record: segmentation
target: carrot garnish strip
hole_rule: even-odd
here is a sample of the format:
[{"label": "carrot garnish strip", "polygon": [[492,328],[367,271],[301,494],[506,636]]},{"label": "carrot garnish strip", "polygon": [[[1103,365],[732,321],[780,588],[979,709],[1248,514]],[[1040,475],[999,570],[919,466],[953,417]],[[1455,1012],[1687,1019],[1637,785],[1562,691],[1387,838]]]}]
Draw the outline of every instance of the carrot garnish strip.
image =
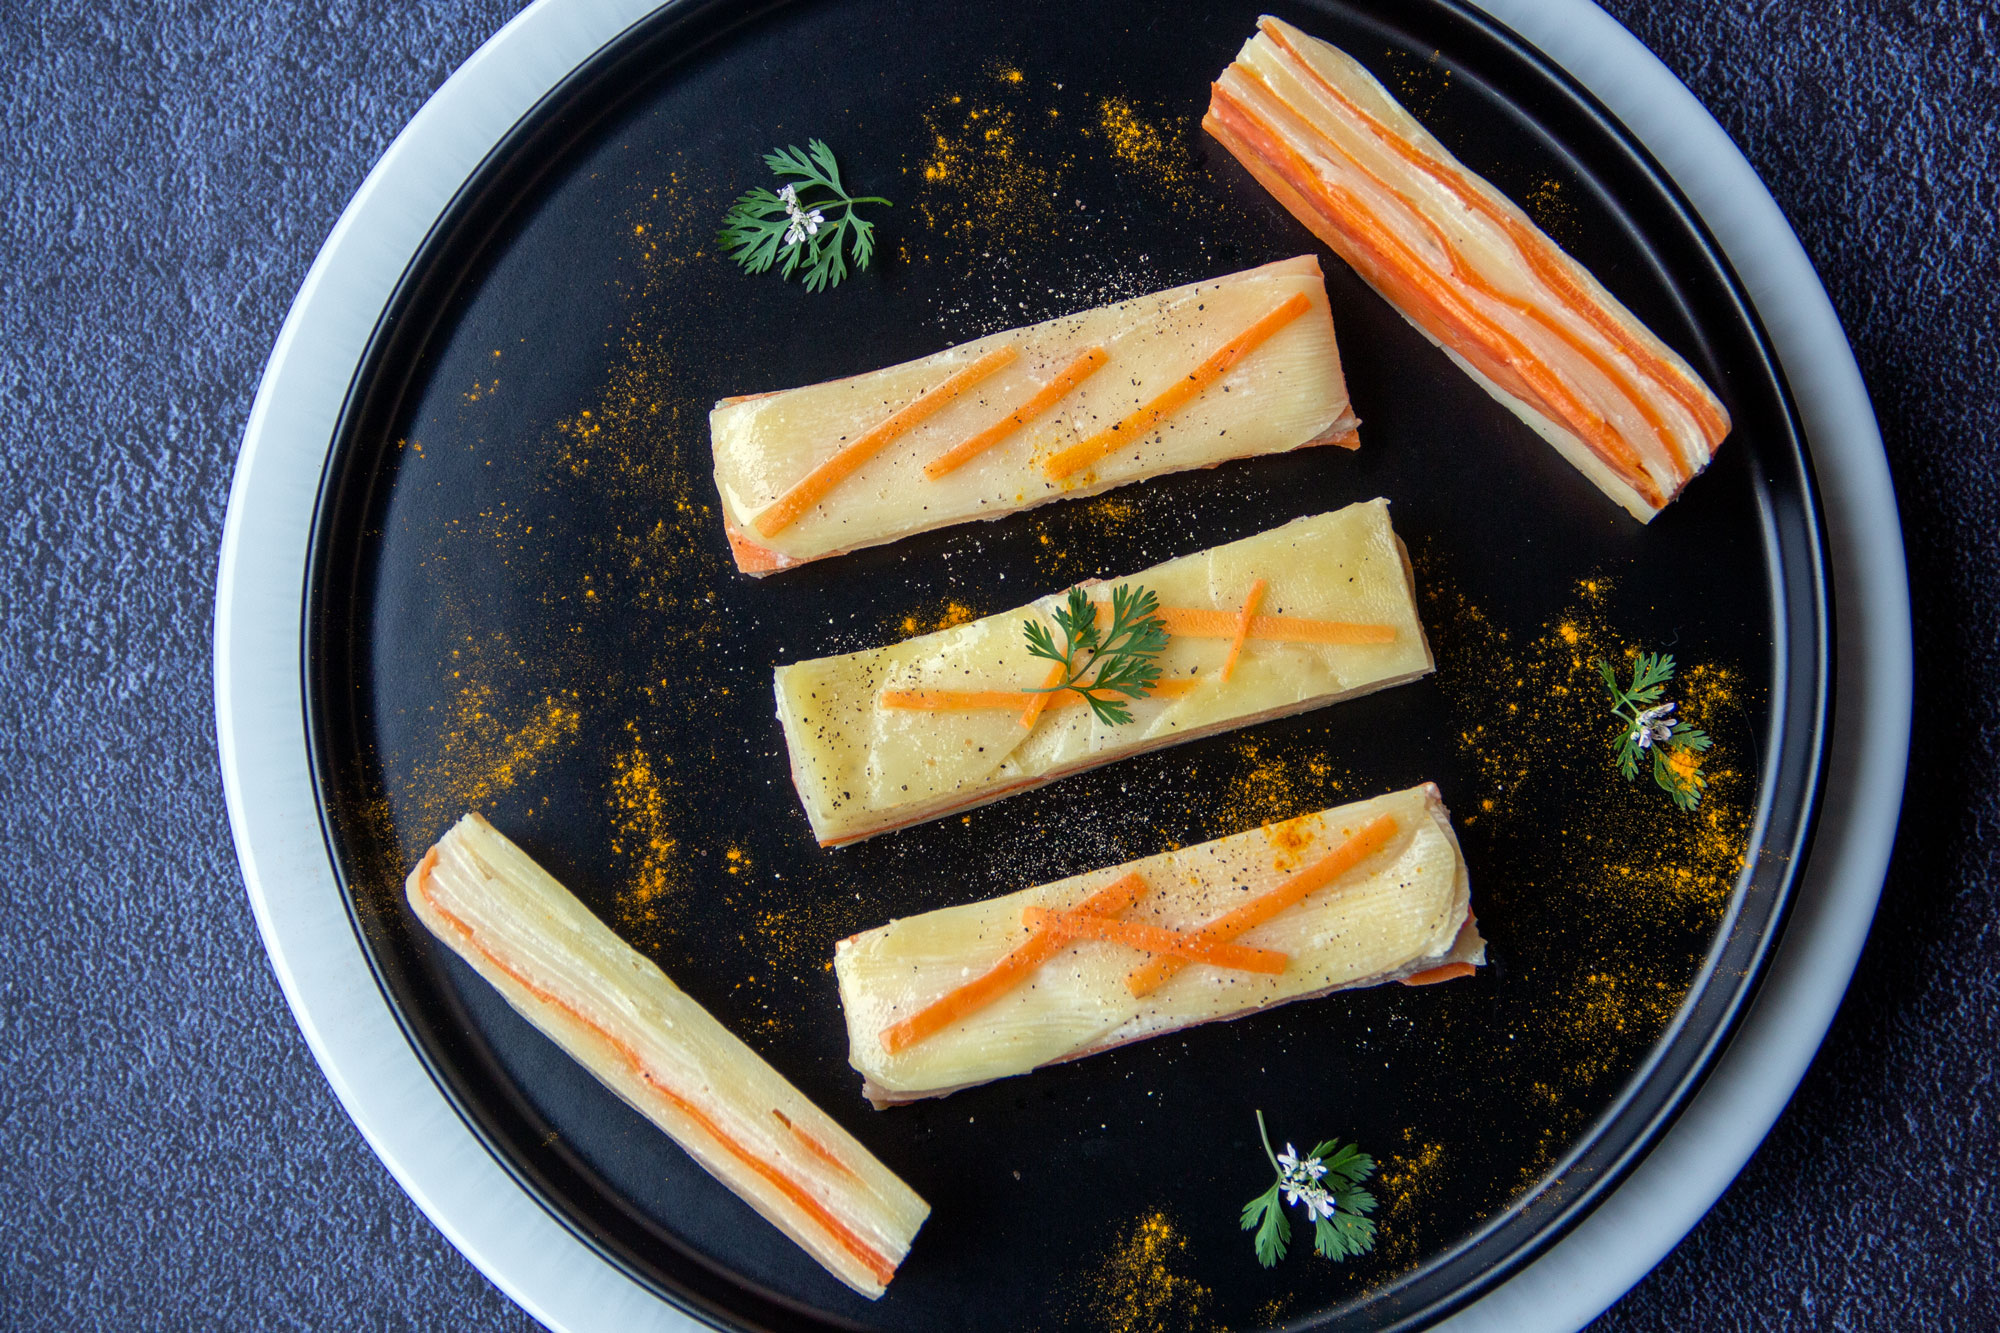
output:
[{"label": "carrot garnish strip", "polygon": [[770,538],[790,525],[889,444],[935,414],[968,389],[1018,359],[1018,351],[1008,344],[992,349],[970,362],[864,433],[822,462],[755,518],[752,525],[763,537]]},{"label": "carrot garnish strip", "polygon": [[[1192,934],[1214,942],[1227,942],[1264,923],[1351,870],[1385,846],[1398,829],[1394,817],[1385,814],[1369,823],[1324,857],[1253,900],[1214,919]],[[1126,978],[1131,993],[1143,999],[1187,965],[1181,958],[1163,955],[1150,960]]]},{"label": "carrot garnish strip", "polygon": [[1023,924],[1033,928],[1052,930],[1068,940],[1089,938],[1105,940],[1147,952],[1229,969],[1277,975],[1283,972],[1288,956],[1279,951],[1237,945],[1186,932],[1079,911],[1027,906],[1023,911]]},{"label": "carrot garnish strip", "polygon": [[[985,974],[946,993],[916,1013],[883,1029],[879,1037],[885,1050],[894,1055],[996,1001],[1070,943],[1055,929],[1034,929],[1026,941],[996,962]],[[1148,885],[1138,873],[1129,873],[1083,900],[1076,910],[1097,915],[1111,915],[1131,909],[1148,890]]]},{"label": "carrot garnish strip", "polygon": [[1043,692],[1034,692],[1023,710],[1019,723],[1022,727],[1031,730],[1055,695],[1051,692],[1064,678],[1067,669],[1064,664],[1058,663],[1052,667],[1043,684]]},{"label": "carrot garnish strip", "polygon": [[1309,309],[1312,303],[1304,293],[1295,292],[1222,346],[1197,367],[1152,400],[1107,429],[1054,454],[1044,464],[1045,474],[1058,481],[1092,464],[1115,449],[1130,444],[1158,423],[1197,397],[1261,345]]},{"label": "carrot garnish strip", "polygon": [[442,905],[431,891],[429,880],[439,858],[439,849],[432,846],[417,868],[416,887],[431,909],[491,965],[540,1002],[565,1013],[616,1052],[633,1074],[668,1106],[692,1122],[721,1149],[778,1190],[886,1287],[895,1275],[895,1265],[874,1250],[799,1183],[755,1153],[728,1132],[702,1108],[661,1081],[634,1047],[553,993],[540,986],[485,945],[471,925]]},{"label": "carrot garnish strip", "polygon": [[[1317,620],[1300,617],[1251,614],[1246,639],[1260,641],[1348,646],[1393,643],[1397,637],[1394,626],[1368,623]],[[1172,637],[1235,639],[1242,624],[1242,613],[1204,609],[1164,607],[1157,612]]]},{"label": "carrot garnish strip", "polygon": [[1247,639],[1251,634],[1252,621],[1267,585],[1266,580],[1259,578],[1253,582],[1238,616],[1237,625],[1220,673],[1221,680],[1226,683],[1230,678]]},{"label": "carrot garnish strip", "polygon": [[1473,975],[1478,971],[1470,962],[1454,961],[1401,978],[1399,983],[1408,986],[1425,986]]},{"label": "carrot garnish strip", "polygon": [[1069,363],[1011,414],[958,444],[925,466],[925,475],[932,480],[942,478],[1048,411],[1109,360],[1108,353],[1102,346],[1093,346]]},{"label": "carrot garnish strip", "polygon": [[[1046,694],[1015,690],[966,691],[943,689],[916,689],[912,690],[885,690],[879,698],[879,706],[890,709],[934,712],[953,711],[1011,710],[1021,708],[1024,695],[1033,694],[1035,698],[1046,700],[1044,708],[1067,708],[1083,703],[1083,697],[1074,691]],[[1149,697],[1178,697],[1194,689],[1198,682],[1190,679],[1172,678],[1158,681],[1149,693]]]}]

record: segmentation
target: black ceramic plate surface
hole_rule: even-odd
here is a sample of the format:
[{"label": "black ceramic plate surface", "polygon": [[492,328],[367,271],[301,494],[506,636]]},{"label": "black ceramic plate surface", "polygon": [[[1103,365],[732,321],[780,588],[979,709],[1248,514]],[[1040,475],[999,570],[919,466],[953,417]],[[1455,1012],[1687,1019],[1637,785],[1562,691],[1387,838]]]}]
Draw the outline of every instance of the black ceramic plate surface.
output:
[{"label": "black ceramic plate surface", "polygon": [[[520,1184],[613,1264],[708,1321],[753,1329],[1408,1328],[1436,1319],[1528,1260],[1605,1195],[1684,1104],[1756,987],[1810,835],[1830,680],[1817,502],[1783,383],[1735,281],[1679,195],[1589,97],[1491,22],[1442,1],[1293,5],[1278,12],[1361,58],[1465,161],[1517,200],[1716,387],[1736,423],[1714,466],[1649,528],[1630,520],[1427,344],[1197,129],[1209,83],[1253,28],[1256,5],[851,2],[758,7],[673,3],[624,35],[564,82],[491,154],[405,276],[352,389],[321,499],[306,616],[310,731],[331,849],[382,990],[442,1089]],[[829,853],[816,848],[792,790],[769,687],[773,664],[885,642],[1381,494],[1413,554],[1437,676],[1328,710],[1120,763],[987,808]],[[883,922],[1430,780],[1456,811],[1492,963],[1470,981],[1343,993],[883,1113],[861,1102],[829,963],[836,939]],[[749,580],[729,562],[709,473],[706,413],[713,400],[865,371],[1009,326],[1309,251],[1321,255],[1364,447],[1248,460]],[[407,866],[467,808],[483,812],[923,1193],[935,1210],[885,1299],[853,1296],[537,1033],[415,923],[399,899]],[[737,271],[713,246],[722,209],[764,174],[761,152],[825,137],[857,192],[886,195],[877,265],[828,293]],[[1237,1213],[1270,1182],[1253,1110],[1285,1141],[1353,1140],[1381,1160],[1376,1251],[1338,1265],[1309,1252],[1260,1268]],[[1611,768],[1614,723],[1590,660],[1639,648],[1676,654],[1681,713],[1713,734],[1707,801],[1692,815]]]}]

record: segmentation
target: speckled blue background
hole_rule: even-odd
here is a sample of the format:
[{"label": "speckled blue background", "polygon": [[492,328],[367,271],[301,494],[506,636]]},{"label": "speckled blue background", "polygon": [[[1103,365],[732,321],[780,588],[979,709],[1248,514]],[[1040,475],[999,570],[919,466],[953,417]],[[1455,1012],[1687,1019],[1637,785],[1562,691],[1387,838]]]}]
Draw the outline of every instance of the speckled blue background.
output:
[{"label": "speckled blue background", "polygon": [[[28,1329],[533,1328],[424,1220],[366,1148],[313,1065],[265,963],[230,849],[214,750],[208,644],[215,559],[231,468],[263,361],[316,248],[376,157],[436,86],[518,7],[512,1],[30,4],[4,0],[0,225],[0,688],[0,1326]],[[1832,1035],[1770,1139],[1717,1207],[1668,1260],[1594,1327],[1604,1331],[2000,1328],[1997,1186],[2000,1033],[2000,312],[2000,5],[1969,0],[1610,0],[1609,5],[1714,111],[1769,184],[1823,274],[1873,393],[1901,501],[1916,610],[1918,693],[1912,779],[1882,911]]]}]

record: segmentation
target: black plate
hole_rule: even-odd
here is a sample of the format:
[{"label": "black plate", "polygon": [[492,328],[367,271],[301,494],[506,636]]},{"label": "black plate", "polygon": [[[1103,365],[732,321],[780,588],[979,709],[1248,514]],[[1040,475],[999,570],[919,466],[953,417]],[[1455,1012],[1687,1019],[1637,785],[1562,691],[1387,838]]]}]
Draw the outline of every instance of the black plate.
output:
[{"label": "black plate", "polygon": [[[1438,1317],[1519,1266],[1603,1197],[1685,1103],[1755,989],[1810,834],[1829,681],[1827,595],[1812,482],[1782,380],[1740,288],[1682,199],[1595,101],[1491,21],[1437,0],[1282,7],[1374,68],[1462,158],[1516,198],[1715,385],[1737,424],[1713,468],[1651,528],[1633,523],[1490,400],[1325,252],[1196,127],[1210,81],[1252,29],[1257,5],[825,2],[765,8],[674,3],[621,36],[540,103],[473,177],[404,277],[351,392],[321,498],[305,625],[311,733],[330,845],[384,993],[445,1093],[520,1184],[608,1260],[686,1309],[739,1328],[1410,1327]],[[790,787],[768,684],[773,663],[877,643],[1382,493],[1415,554],[1438,677],[1326,711],[1126,762],[976,812],[831,853],[816,849]],[[1430,779],[1456,809],[1494,963],[1470,982],[1357,992],[1194,1031],[906,1109],[868,1111],[849,1068],[829,952],[851,930]],[[856,373],[1004,327],[1310,250],[1321,253],[1365,447],[1242,462],[749,580],[730,567],[708,473],[705,413],[713,399]],[[931,1200],[935,1212],[885,1300],[855,1298],[525,1024],[409,918],[397,890],[411,860],[468,806],[485,812]],[[713,225],[771,147],[817,135],[833,142],[854,187],[890,196],[878,266],[828,294],[741,273],[713,253]],[[1285,1139],[1353,1138],[1381,1158],[1382,1244],[1364,1260],[1256,1265],[1236,1212],[1268,1183],[1253,1108]],[[1710,801],[1692,817],[1609,769],[1611,724],[1586,659],[1630,644],[1679,654],[1683,710],[1717,736]]]}]

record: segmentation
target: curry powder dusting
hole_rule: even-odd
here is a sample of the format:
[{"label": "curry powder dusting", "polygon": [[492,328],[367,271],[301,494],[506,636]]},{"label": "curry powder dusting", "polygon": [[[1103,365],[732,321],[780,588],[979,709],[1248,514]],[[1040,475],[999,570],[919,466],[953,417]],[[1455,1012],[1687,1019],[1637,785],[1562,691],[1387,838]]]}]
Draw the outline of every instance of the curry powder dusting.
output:
[{"label": "curry powder dusting", "polygon": [[1211,1291],[1181,1271],[1190,1259],[1187,1238],[1176,1229],[1164,1212],[1156,1211],[1137,1220],[1104,1259],[1088,1303],[1096,1325],[1108,1333],[1164,1333],[1168,1330],[1191,1329],[1211,1302]]},{"label": "curry powder dusting", "polygon": [[620,923],[628,927],[659,920],[663,898],[686,881],[672,815],[673,796],[676,786],[670,755],[657,758],[639,741],[637,725],[628,721],[625,728],[632,742],[613,757],[606,796],[614,831],[611,850],[631,867],[617,896],[617,913]]}]

